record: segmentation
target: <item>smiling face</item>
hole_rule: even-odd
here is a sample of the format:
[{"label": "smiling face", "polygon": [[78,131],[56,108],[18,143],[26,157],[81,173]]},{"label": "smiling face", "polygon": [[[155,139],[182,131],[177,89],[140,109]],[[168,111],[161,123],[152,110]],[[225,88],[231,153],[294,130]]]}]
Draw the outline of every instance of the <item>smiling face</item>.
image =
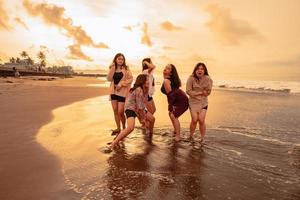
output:
[{"label": "smiling face", "polygon": [[117,66],[123,66],[125,60],[123,56],[121,55],[116,58],[116,62]]},{"label": "smiling face", "polygon": [[170,77],[172,71],[172,67],[169,63],[168,66],[167,64],[163,71],[163,74],[165,78]]},{"label": "smiling face", "polygon": [[196,71],[196,76],[199,78],[203,77],[205,73],[205,70],[203,66],[199,66]]}]

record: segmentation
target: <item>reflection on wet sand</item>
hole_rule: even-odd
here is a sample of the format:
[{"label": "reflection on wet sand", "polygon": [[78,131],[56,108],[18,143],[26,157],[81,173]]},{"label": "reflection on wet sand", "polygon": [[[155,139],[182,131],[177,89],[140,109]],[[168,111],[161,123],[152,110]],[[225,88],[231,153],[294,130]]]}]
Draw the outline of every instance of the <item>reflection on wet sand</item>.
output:
[{"label": "reflection on wet sand", "polygon": [[[138,153],[131,153],[127,149],[127,145],[131,146],[134,141],[128,141],[113,153],[108,159],[109,166],[106,174],[107,186],[113,199],[117,199],[136,198],[141,199],[146,197],[150,197],[154,199],[183,199],[187,197],[193,198],[201,196],[201,180],[200,182],[202,160],[204,157],[205,153],[190,147],[189,143],[183,144],[172,141],[172,137],[169,137],[169,144],[166,145],[157,140],[152,143],[161,145],[159,146],[155,145],[144,140],[140,148],[143,149]],[[157,156],[157,154],[164,154],[164,156]],[[140,133],[141,137],[139,138],[146,137]]]},{"label": "reflection on wet sand", "polygon": [[[175,142],[167,112],[163,107],[165,102],[157,104],[157,109],[161,111],[156,116],[157,121],[152,140],[138,127],[127,137],[119,149],[108,154],[103,153],[100,149],[106,147],[107,142],[112,141],[111,131],[114,127],[114,120],[107,96],[91,99],[60,108],[54,111],[54,120],[39,131],[38,141],[61,159],[63,171],[66,181],[83,199],[214,199],[299,199],[300,174],[299,167],[299,132],[296,125],[283,130],[278,123],[270,128],[266,126],[267,120],[261,120],[253,121],[267,114],[273,116],[274,109],[266,106],[262,108],[259,102],[255,113],[249,110],[243,120],[236,109],[243,110],[249,107],[246,101],[250,98],[244,94],[234,94],[221,92],[222,98],[242,99],[238,102],[246,102],[246,105],[228,101],[229,105],[221,110],[223,103],[219,98],[213,102],[217,105],[210,107],[206,143],[202,149],[198,144],[185,140],[189,134],[188,122],[190,113],[186,113],[181,117],[183,139],[180,143]],[[292,99],[288,102],[286,97],[267,97],[282,102],[289,103],[291,107],[299,105]],[[294,117],[300,117],[292,108],[290,112]],[[284,125],[293,124],[295,118],[291,118]],[[259,98],[262,102],[266,97],[262,96],[253,96]],[[214,124],[223,122],[220,126]],[[219,108],[218,112],[212,109]],[[284,112],[289,112],[285,107]],[[277,121],[276,117],[272,120]]]}]

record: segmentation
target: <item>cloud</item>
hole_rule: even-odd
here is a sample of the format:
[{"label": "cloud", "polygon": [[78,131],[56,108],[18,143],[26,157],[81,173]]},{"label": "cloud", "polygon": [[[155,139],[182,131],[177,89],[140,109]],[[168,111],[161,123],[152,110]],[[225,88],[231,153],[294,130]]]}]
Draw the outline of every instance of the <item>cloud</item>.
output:
[{"label": "cloud", "polygon": [[127,30],[132,32],[133,28],[132,26],[124,26],[123,28]]},{"label": "cloud", "polygon": [[282,59],[275,59],[259,62],[253,64],[257,65],[264,66],[283,67],[300,67],[300,55],[298,55],[293,57]]},{"label": "cloud", "polygon": [[176,48],[169,46],[163,46],[162,48],[165,50],[174,50]]},{"label": "cloud", "polygon": [[136,28],[137,28],[141,27],[140,23],[138,23],[134,25],[123,26],[123,28],[131,32]]},{"label": "cloud", "polygon": [[215,59],[213,57],[204,55],[200,55],[197,53],[190,55],[188,59],[191,60],[198,62],[208,62],[215,61]]},{"label": "cloud", "polygon": [[170,22],[168,21],[166,21],[160,24],[160,25],[164,30],[171,31],[181,30],[182,28],[178,26],[176,26]]},{"label": "cloud", "polygon": [[238,45],[242,40],[250,38],[251,39],[260,40],[263,38],[262,37],[255,28],[252,27],[247,21],[236,19],[233,18],[229,10],[218,6],[218,5],[214,4],[210,4],[206,9],[207,13],[208,11],[211,16],[211,18],[206,24],[206,25],[213,33],[220,42],[224,44],[233,45]]},{"label": "cloud", "polygon": [[59,59],[57,61],[56,59],[56,64],[60,66],[65,66],[66,65],[64,61],[65,60]]},{"label": "cloud", "polygon": [[9,60],[9,56],[5,53],[0,51],[0,64],[5,62],[5,60]]},{"label": "cloud", "polygon": [[0,30],[3,29],[10,30],[12,29],[10,25],[9,24],[9,18],[8,13],[7,13],[5,8],[4,7],[3,2],[4,1],[0,0]]},{"label": "cloud", "polygon": [[78,44],[73,44],[75,45],[70,45],[68,48],[71,54],[69,57],[69,58],[79,60],[93,61],[93,59],[92,59],[88,56],[83,53],[81,49],[81,46]]},{"label": "cloud", "polygon": [[143,34],[141,39],[141,43],[146,45],[150,47],[153,45],[153,44],[150,37],[148,33],[148,25],[149,24],[145,23],[144,24],[142,27]]},{"label": "cloud", "polygon": [[15,17],[14,20],[18,23],[22,25],[26,30],[29,30],[28,26],[27,26],[23,20],[18,17]]},{"label": "cloud", "polygon": [[34,17],[38,17],[42,18],[45,23],[52,26],[55,26],[62,30],[66,32],[66,35],[74,40],[74,44],[68,47],[70,51],[72,58],[82,58],[86,60],[92,60],[88,56],[84,55],[81,50],[81,45],[87,46],[91,46],[95,48],[109,48],[107,44],[101,43],[96,44],[92,39],[85,31],[81,26],[77,26],[73,25],[73,21],[70,17],[65,17],[65,10],[63,7],[59,7],[53,4],[42,3],[38,4],[33,4],[28,0],[24,0],[23,5],[29,14]]},{"label": "cloud", "polygon": [[28,49],[30,50],[35,48],[35,45],[33,43]]},{"label": "cloud", "polygon": [[101,42],[97,44],[94,46],[97,48],[109,48],[109,46],[104,43]]}]

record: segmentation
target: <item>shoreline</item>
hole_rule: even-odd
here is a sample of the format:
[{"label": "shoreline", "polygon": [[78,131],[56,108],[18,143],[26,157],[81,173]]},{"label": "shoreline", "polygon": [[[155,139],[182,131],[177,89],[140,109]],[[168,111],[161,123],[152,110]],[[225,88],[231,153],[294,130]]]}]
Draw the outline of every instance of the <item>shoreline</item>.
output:
[{"label": "shoreline", "polygon": [[[296,119],[299,119],[299,97],[215,90],[209,98],[209,110],[207,114],[207,136],[203,151],[195,144],[183,141],[178,144],[173,141],[172,129],[166,107],[166,96],[157,91],[155,98],[158,112],[154,113],[157,121],[153,138],[151,144],[139,127],[125,139],[124,146],[116,152],[106,154],[101,151],[112,138],[111,131],[114,126],[113,114],[108,97],[108,88],[94,87],[104,85],[104,80],[87,78],[74,78],[50,81],[13,79],[11,83],[0,83],[0,95],[1,129],[0,154],[1,164],[0,199],[114,199],[121,199],[125,197],[136,199],[175,199],[196,198],[219,199],[223,197],[234,199],[256,199],[262,196],[266,199],[298,198],[297,187],[300,181],[295,173],[299,165],[299,124]],[[189,133],[190,113],[188,111],[180,117],[184,139]],[[290,116],[281,118],[277,116]]]},{"label": "shoreline", "polygon": [[[124,198],[141,199],[196,199],[220,199],[224,198],[233,199],[256,199],[262,196],[266,199],[277,198],[282,199],[293,195],[297,197],[296,189],[300,182],[294,172],[298,164],[299,148],[294,136],[299,139],[297,128],[299,126],[292,120],[281,123],[282,119],[276,117],[278,113],[287,113],[291,107],[291,113],[299,103],[298,98],[268,95],[258,95],[254,93],[238,93],[230,91],[216,91],[211,95],[209,110],[207,118],[207,131],[206,142],[202,151],[200,147],[185,141],[174,144],[171,125],[166,107],[166,97],[158,92],[155,97],[157,103],[156,123],[151,144],[136,122],[137,127],[125,140],[121,148],[108,154],[103,152],[107,143],[112,140],[111,131],[114,126],[113,114],[106,96],[93,98],[62,107],[53,111],[54,119],[49,123],[41,128],[38,135],[38,140],[47,149],[52,152],[63,160],[63,173],[72,189],[80,193],[82,199],[120,199]],[[186,139],[189,133],[190,112],[186,112],[180,119],[182,136]],[[273,110],[274,106],[282,104],[283,101],[287,106],[282,109]],[[289,124],[289,129],[281,130],[285,123]],[[224,106],[225,101],[228,106]],[[273,188],[277,188],[275,192]]]},{"label": "shoreline", "polygon": [[[79,101],[90,98],[107,94],[108,88],[100,88],[81,86],[74,84],[75,79],[71,80],[47,81],[31,81],[11,78],[13,83],[6,84],[0,83],[1,97],[0,101],[1,123],[1,133],[0,150],[1,168],[0,166],[1,178],[0,185],[1,189],[0,194],[0,199],[61,199],[61,197],[66,195],[72,199],[78,197],[76,193],[67,187],[61,169],[61,162],[58,157],[52,154],[35,139],[40,128],[51,121],[53,117],[52,111],[57,108]],[[79,80],[89,83],[99,82],[99,80],[84,78]]]}]

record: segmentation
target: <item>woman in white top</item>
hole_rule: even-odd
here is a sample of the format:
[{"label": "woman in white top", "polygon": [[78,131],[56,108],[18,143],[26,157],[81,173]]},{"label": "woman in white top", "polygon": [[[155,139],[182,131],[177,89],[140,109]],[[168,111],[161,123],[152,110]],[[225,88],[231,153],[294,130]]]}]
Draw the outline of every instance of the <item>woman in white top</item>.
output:
[{"label": "woman in white top", "polygon": [[154,114],[156,110],[155,104],[153,98],[153,97],[155,90],[155,81],[153,76],[155,67],[152,62],[150,58],[145,58],[142,60],[143,74],[149,75],[148,76],[149,86],[148,101],[146,105],[147,110],[152,114]]}]

